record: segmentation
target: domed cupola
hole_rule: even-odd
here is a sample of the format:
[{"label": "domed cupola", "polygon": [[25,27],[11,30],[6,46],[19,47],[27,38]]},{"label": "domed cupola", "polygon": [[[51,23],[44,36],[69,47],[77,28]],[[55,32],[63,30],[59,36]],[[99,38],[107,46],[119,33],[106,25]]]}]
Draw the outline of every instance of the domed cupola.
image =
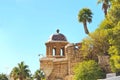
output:
[{"label": "domed cupola", "polygon": [[66,37],[62,34],[60,32],[59,34],[59,29],[56,30],[57,33],[54,34],[50,36],[50,37],[48,41],[67,41]]},{"label": "domed cupola", "polygon": [[46,42],[46,56],[49,57],[57,57],[55,58],[65,57],[65,47],[68,43],[66,37],[61,33],[59,33],[59,29],[56,30],[57,33],[54,34],[50,36],[49,40]]}]

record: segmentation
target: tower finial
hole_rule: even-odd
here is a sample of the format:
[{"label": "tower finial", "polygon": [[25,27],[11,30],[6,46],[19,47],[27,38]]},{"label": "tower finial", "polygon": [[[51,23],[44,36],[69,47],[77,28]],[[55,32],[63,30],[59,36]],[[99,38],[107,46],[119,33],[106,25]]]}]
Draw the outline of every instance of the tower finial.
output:
[{"label": "tower finial", "polygon": [[59,33],[59,29],[57,29],[56,32]]}]

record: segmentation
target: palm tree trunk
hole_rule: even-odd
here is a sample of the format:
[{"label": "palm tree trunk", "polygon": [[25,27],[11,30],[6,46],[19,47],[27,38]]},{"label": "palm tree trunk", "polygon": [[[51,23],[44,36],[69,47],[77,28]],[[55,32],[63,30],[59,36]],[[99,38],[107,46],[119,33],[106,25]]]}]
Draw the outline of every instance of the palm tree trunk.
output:
[{"label": "palm tree trunk", "polygon": [[21,77],[18,79],[23,80],[23,78]]},{"label": "palm tree trunk", "polygon": [[105,16],[107,15],[107,9],[104,10]]},{"label": "palm tree trunk", "polygon": [[108,4],[103,3],[102,10],[103,8],[105,16],[107,15],[107,10],[109,6]]},{"label": "palm tree trunk", "polygon": [[88,30],[86,20],[84,23],[83,21],[84,29],[86,34],[89,34],[89,31]]}]

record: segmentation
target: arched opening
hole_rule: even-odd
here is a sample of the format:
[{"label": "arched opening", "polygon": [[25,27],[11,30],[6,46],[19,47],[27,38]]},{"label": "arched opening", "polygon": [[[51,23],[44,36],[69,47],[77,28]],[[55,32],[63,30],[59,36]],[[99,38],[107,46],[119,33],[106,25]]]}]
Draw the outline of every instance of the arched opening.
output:
[{"label": "arched opening", "polygon": [[76,44],[75,49],[79,49],[79,48]]},{"label": "arched opening", "polygon": [[52,52],[52,56],[55,56],[56,54],[56,48],[53,48]]},{"label": "arched opening", "polygon": [[60,51],[60,56],[64,56],[64,48],[61,48]]}]

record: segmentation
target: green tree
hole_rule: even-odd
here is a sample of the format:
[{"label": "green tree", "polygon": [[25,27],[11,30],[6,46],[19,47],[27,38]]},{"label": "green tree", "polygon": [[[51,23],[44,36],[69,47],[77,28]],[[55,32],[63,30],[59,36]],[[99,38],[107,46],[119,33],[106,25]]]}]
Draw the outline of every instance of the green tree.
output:
[{"label": "green tree", "polygon": [[108,54],[109,44],[109,36],[108,32],[110,31],[106,30],[101,30],[99,29],[94,32],[90,34],[89,35],[89,36],[82,41],[82,47],[80,49],[83,56],[85,60],[96,60],[97,62],[98,58],[97,56],[100,55],[98,56],[103,55],[107,55]]},{"label": "green tree", "polygon": [[83,57],[83,60],[97,60],[97,56],[95,52],[94,51],[93,46],[93,42],[91,38],[89,37],[85,38],[82,42],[82,47],[80,49],[81,52]]},{"label": "green tree", "polygon": [[94,52],[98,54],[96,55],[104,55],[108,54],[109,44],[109,30],[96,30],[94,33],[90,34],[91,40],[92,38],[93,48]]},{"label": "green tree", "polygon": [[98,3],[103,3],[102,6],[103,11],[104,9],[104,14],[107,15],[108,8],[110,7],[110,1],[112,0],[97,0],[99,1],[96,3],[100,4]]},{"label": "green tree", "polygon": [[86,8],[83,8],[83,9],[79,11],[78,16],[78,21],[83,23],[84,29],[86,34],[90,34],[89,33],[87,26],[87,22],[91,23],[92,21],[92,14],[93,14],[90,9]]},{"label": "green tree", "polygon": [[105,20],[100,24],[99,29],[100,31],[100,29],[103,30],[107,30],[108,31],[108,35],[110,36],[106,36],[109,38],[107,39],[106,39],[109,43],[108,53],[110,54],[110,62],[111,70],[114,72],[120,73],[120,44],[119,46],[120,42],[120,35],[119,37],[120,33],[120,15],[119,17],[120,11],[120,0],[108,0],[111,1],[111,8],[109,10]]},{"label": "green tree", "polygon": [[20,62],[22,63],[18,63],[18,67],[13,68],[13,71],[12,69],[10,76],[11,74],[11,78],[12,76],[14,80],[19,79],[20,80],[24,80],[29,77],[30,77],[30,70],[29,70],[27,65],[24,64],[24,62]]},{"label": "green tree", "polygon": [[37,80],[41,80],[45,79],[45,75],[43,71],[39,69],[37,70],[36,70],[35,74],[32,76]]},{"label": "green tree", "polygon": [[94,60],[90,60],[88,61],[84,61],[80,63],[77,65],[76,66],[74,70],[75,73],[74,80],[96,80],[100,78],[103,78],[104,74],[98,65]]},{"label": "green tree", "polygon": [[8,80],[7,76],[6,75],[2,73],[1,75],[0,73],[0,80]]},{"label": "green tree", "polygon": [[110,46],[108,51],[110,55],[110,60],[111,70],[114,72],[120,73],[120,44],[119,46],[120,42],[120,35],[119,37],[120,33],[120,15],[119,17],[120,11],[120,0],[113,0],[112,3],[111,9],[109,11],[107,16],[107,20],[110,22],[112,22],[113,27],[108,29],[110,30],[110,37],[109,42]]},{"label": "green tree", "polygon": [[16,80],[18,77],[18,72],[19,72],[17,67],[14,67],[11,72],[10,75],[10,77],[14,80]]},{"label": "green tree", "polygon": [[34,80],[32,73],[31,75],[30,73],[29,77],[28,77],[24,80]]},{"label": "green tree", "polygon": [[113,2],[113,4],[110,9],[107,16],[107,20],[111,22],[113,22],[114,27],[117,25],[120,20],[120,15],[119,17],[120,13],[120,4],[120,0],[118,0],[119,1],[118,3],[117,1],[117,0],[116,0]]},{"label": "green tree", "polygon": [[[98,3],[103,3],[102,7],[103,7],[105,15],[107,15],[100,25],[99,26],[94,32],[89,34],[89,36],[82,41],[82,45],[81,49],[80,49],[83,54],[85,60],[96,60],[96,58],[94,58],[98,55],[104,55],[109,54],[110,56],[110,60],[111,70],[114,72],[120,73],[120,44],[119,46],[120,42],[120,15],[119,17],[120,11],[120,0],[99,0]],[[108,9],[110,5],[112,6],[110,7],[112,8]],[[83,13],[81,10],[81,14]]]},{"label": "green tree", "polygon": [[120,24],[117,25],[117,26],[112,29],[112,33],[111,38],[109,41],[111,45],[109,49],[109,53],[111,56],[110,60],[111,68],[113,72],[120,72]]}]

